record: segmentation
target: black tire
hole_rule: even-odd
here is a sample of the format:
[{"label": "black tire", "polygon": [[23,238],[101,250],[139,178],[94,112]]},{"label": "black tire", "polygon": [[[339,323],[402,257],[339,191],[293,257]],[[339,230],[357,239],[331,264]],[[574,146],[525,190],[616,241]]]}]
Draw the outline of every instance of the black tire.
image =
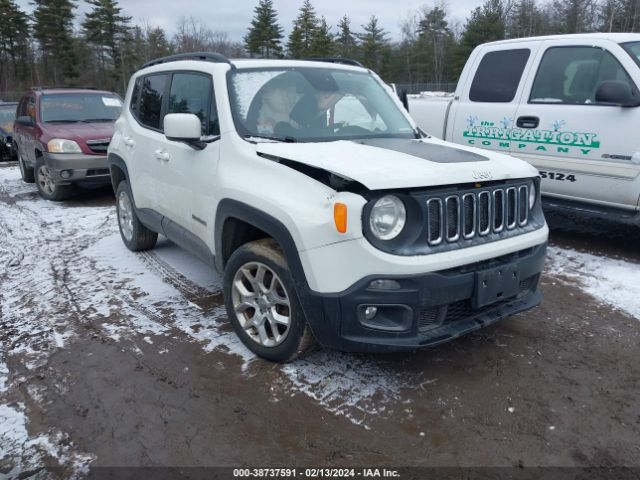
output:
[{"label": "black tire", "polygon": [[22,180],[26,183],[35,183],[34,172],[33,168],[28,167],[22,158],[22,157],[17,146],[16,145],[15,149],[17,160],[18,161]]},{"label": "black tire", "polygon": [[[116,193],[116,207],[119,230],[123,242],[130,251],[143,251],[153,249],[157,243],[158,233],[149,229],[141,223],[137,216],[132,194],[127,182],[123,180],[119,184]],[[127,210],[126,202],[129,201],[129,209]]]},{"label": "black tire", "polygon": [[[271,239],[262,239],[243,245],[232,254],[225,268],[224,277],[224,296],[227,313],[235,332],[246,347],[260,357],[275,362],[289,362],[307,353],[314,344],[315,340],[304,315],[287,262],[277,242]],[[277,276],[289,302],[288,312],[289,318],[289,326],[283,341],[275,346],[265,346],[259,343],[242,327],[234,306],[234,293],[233,282],[241,268],[254,264],[261,264],[272,270]],[[254,308],[254,315],[258,312]],[[263,323],[268,324],[263,318]],[[243,311],[240,315],[246,315]]]},{"label": "black tire", "polygon": [[38,192],[42,198],[52,201],[61,201],[72,195],[73,191],[73,185],[59,185],[54,183],[50,176],[49,170],[44,161],[44,157],[40,156],[36,160],[34,175]]}]

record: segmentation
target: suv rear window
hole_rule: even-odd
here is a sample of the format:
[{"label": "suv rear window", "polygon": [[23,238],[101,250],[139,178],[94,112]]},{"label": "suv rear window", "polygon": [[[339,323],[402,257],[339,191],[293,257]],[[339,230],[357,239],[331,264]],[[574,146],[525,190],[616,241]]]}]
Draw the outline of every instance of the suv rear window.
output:
[{"label": "suv rear window", "polygon": [[478,68],[470,89],[470,100],[474,102],[508,103],[513,101],[530,54],[530,49],[518,49],[488,52],[482,59]]},{"label": "suv rear window", "polygon": [[139,121],[144,125],[157,130],[162,130],[161,119],[162,107],[165,94],[166,83],[169,76],[168,74],[158,74],[156,75],[150,75],[143,78],[141,95],[138,116]]}]

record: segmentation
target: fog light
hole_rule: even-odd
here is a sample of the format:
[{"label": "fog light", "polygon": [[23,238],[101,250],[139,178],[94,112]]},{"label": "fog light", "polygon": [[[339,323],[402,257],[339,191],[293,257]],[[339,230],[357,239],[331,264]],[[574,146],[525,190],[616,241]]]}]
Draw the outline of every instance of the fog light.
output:
[{"label": "fog light", "polygon": [[385,290],[396,290],[401,288],[401,287],[398,281],[387,279],[378,279],[371,281],[368,288],[372,289]]},{"label": "fog light", "polygon": [[62,170],[60,173],[61,178],[66,179],[72,178],[73,170]]},{"label": "fog light", "polygon": [[378,308],[373,306],[369,306],[365,308],[364,315],[366,320],[370,320],[374,318],[376,316]]}]

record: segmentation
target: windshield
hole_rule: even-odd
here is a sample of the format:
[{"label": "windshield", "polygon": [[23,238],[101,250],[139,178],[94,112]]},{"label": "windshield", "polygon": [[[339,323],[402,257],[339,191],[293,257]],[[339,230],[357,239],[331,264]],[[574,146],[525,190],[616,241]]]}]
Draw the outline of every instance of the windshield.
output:
[{"label": "windshield", "polygon": [[259,69],[236,70],[231,72],[230,97],[234,119],[238,132],[245,137],[267,138],[284,141],[327,141],[343,139],[390,137],[401,138],[415,138],[416,134],[413,127],[381,84],[371,74],[350,71],[307,67],[303,68]]},{"label": "windshield", "polygon": [[16,116],[16,105],[0,105],[0,129],[6,132],[12,132],[14,123]]},{"label": "windshield", "polygon": [[629,53],[636,63],[640,66],[640,42],[630,42],[628,43],[622,44],[622,47]]},{"label": "windshield", "polygon": [[43,95],[40,102],[40,112],[42,122],[54,123],[57,122],[111,122],[117,119],[120,113],[122,103],[118,96],[114,94],[90,93],[66,93],[64,94],[51,94]]}]

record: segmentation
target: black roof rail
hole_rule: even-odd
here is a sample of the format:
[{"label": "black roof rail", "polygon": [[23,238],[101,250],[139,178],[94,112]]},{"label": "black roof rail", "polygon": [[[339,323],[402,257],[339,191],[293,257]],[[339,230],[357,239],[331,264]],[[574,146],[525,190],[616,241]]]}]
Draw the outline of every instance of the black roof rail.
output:
[{"label": "black roof rail", "polygon": [[98,90],[98,88],[94,86],[75,86],[67,85],[55,86],[43,85],[41,86],[32,86],[29,90],[39,91],[47,89],[70,89],[91,90]]},{"label": "black roof rail", "polygon": [[141,68],[144,68],[159,64],[177,61],[192,60],[206,61],[216,63],[226,63],[233,66],[229,59],[225,56],[219,53],[213,52],[189,52],[187,53],[181,53],[155,59],[145,63]]},{"label": "black roof rail", "polygon": [[304,59],[308,61],[316,61],[341,64],[365,68],[361,63],[353,59],[344,58],[328,57],[309,57]]}]

